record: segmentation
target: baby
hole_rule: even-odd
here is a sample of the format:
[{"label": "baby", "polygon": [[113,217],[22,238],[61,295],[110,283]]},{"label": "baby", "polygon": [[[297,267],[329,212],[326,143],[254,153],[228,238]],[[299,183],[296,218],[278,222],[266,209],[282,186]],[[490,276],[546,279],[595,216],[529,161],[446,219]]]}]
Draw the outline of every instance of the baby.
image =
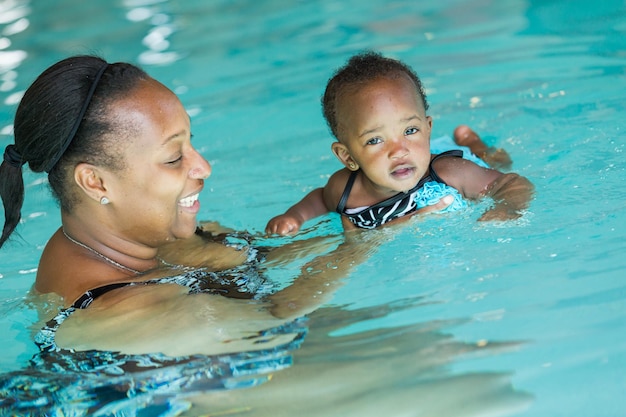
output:
[{"label": "baby", "polygon": [[355,56],[330,79],[323,98],[324,117],[337,141],[332,144],[332,151],[345,168],[334,173],[325,186],[314,190],[282,214],[271,219],[266,228],[267,233],[284,235],[296,233],[305,221],[332,211],[340,212],[344,230],[369,229],[406,219],[423,207],[436,203],[441,199],[450,205],[446,209],[464,207],[465,199],[474,200],[491,197],[495,203],[478,219],[482,221],[514,219],[520,217],[532,198],[533,186],[527,179],[514,173],[504,173],[486,166],[485,161],[495,166],[506,166],[511,164],[506,152],[487,147],[468,126],[458,126],[454,133],[455,143],[465,146],[482,159],[476,163],[462,157],[462,151],[454,150],[431,155],[430,140],[433,119],[425,114],[428,106],[421,82],[413,70],[402,62],[384,57],[377,53],[367,52]]}]

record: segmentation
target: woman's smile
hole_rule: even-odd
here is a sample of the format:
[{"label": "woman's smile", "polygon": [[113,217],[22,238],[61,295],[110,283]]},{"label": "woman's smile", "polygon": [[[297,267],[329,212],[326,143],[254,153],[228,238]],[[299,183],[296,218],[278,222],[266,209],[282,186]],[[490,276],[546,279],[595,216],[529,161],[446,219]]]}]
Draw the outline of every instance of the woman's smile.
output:
[{"label": "woman's smile", "polygon": [[194,194],[186,197],[179,200],[178,205],[183,208],[187,211],[194,212],[194,213],[198,212],[200,205],[198,198],[199,198],[199,192]]}]

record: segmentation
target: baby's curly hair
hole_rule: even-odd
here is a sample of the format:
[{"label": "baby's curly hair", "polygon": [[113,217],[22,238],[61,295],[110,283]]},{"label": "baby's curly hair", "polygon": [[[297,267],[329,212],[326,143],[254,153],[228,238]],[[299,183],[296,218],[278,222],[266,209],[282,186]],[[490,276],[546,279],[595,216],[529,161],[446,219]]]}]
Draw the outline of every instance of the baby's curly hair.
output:
[{"label": "baby's curly hair", "polygon": [[328,83],[322,99],[322,107],[324,117],[333,135],[338,139],[337,129],[336,104],[338,96],[343,93],[347,87],[366,83],[380,77],[392,77],[400,73],[406,74],[412,79],[416,87],[416,92],[422,100],[425,110],[428,110],[428,105],[421,81],[415,72],[407,65],[400,61],[393,59],[384,57],[379,53],[371,51],[366,51],[353,56],[346,65],[338,69]]}]

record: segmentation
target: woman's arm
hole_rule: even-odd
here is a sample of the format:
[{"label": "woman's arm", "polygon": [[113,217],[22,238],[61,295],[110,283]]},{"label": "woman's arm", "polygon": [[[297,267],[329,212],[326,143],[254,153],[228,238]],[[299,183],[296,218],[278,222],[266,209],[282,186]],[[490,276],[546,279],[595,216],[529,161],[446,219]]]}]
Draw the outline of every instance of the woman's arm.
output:
[{"label": "woman's arm", "polygon": [[[271,295],[268,300],[271,304],[269,311],[276,317],[285,319],[292,318],[307,314],[315,310],[330,299],[335,292],[345,283],[345,279],[352,270],[368,258],[378,247],[383,242],[379,239],[372,239],[367,230],[359,229],[350,223],[352,228],[344,233],[344,241],[338,245],[336,249],[331,252],[317,257],[303,266],[297,279],[289,286]],[[445,196],[435,204],[418,210],[412,215],[421,215],[445,209],[453,200],[453,196]],[[411,216],[405,216],[404,220],[408,220]],[[395,220],[385,227],[390,227]]]},{"label": "woman's arm", "polygon": [[290,334],[262,337],[259,332],[286,322],[269,315],[262,302],[237,299],[207,293],[189,294],[188,288],[174,284],[156,284],[125,287],[110,292],[95,300],[88,308],[76,311],[61,324],[56,334],[57,346],[83,351],[92,349],[108,351],[117,351],[128,354],[161,353],[172,356],[184,356],[200,354],[211,355],[269,348],[287,342],[296,336]]}]

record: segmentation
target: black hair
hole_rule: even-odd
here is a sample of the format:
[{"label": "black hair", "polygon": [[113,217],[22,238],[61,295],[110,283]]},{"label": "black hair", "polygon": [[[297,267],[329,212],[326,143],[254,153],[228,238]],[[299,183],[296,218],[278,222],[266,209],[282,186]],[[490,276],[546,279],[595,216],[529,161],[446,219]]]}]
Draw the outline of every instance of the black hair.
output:
[{"label": "black hair", "polygon": [[345,90],[348,87],[367,83],[375,79],[383,77],[392,77],[400,73],[405,74],[415,83],[416,91],[423,103],[425,111],[429,109],[425,93],[420,79],[417,75],[409,66],[398,60],[384,57],[379,53],[371,51],[367,51],[358,54],[351,57],[346,65],[338,69],[328,82],[322,100],[322,108],[324,117],[333,135],[338,139],[338,124],[336,114],[336,109],[337,99]]},{"label": "black hair", "polygon": [[[76,199],[72,191],[73,169],[78,163],[85,162],[115,170],[123,169],[124,165],[119,156],[119,140],[129,137],[128,126],[120,126],[110,115],[110,103],[130,94],[139,81],[150,77],[142,70],[132,64],[124,63],[109,64],[97,56],[81,55],[61,60],[44,71],[26,91],[17,108],[14,123],[14,143],[11,152],[20,156],[22,164],[27,163],[33,172],[48,172],[48,178],[53,194],[60,204],[62,210],[70,212]],[[21,164],[9,163],[5,158],[0,167],[0,192],[5,212],[5,221],[0,240],[0,248],[12,233],[19,222],[24,198],[24,188]],[[77,123],[79,128],[72,134]],[[84,106],[86,111],[81,117]]]}]

